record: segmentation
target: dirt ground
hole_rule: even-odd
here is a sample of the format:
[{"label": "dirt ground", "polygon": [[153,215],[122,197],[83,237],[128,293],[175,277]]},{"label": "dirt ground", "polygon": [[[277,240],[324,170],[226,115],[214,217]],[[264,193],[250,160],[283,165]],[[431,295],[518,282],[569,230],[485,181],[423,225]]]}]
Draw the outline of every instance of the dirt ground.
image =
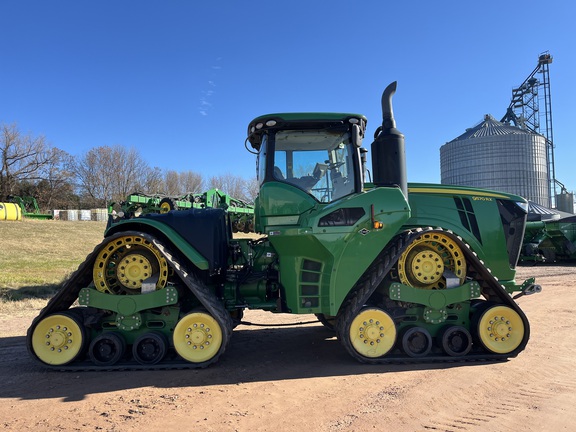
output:
[{"label": "dirt ground", "polygon": [[113,372],[50,372],[33,363],[26,352],[24,335],[32,317],[0,317],[0,429],[12,431],[150,431],[171,430],[194,431],[325,431],[330,432],[373,431],[574,431],[576,427],[576,358],[573,351],[576,346],[576,294],[574,266],[520,267],[518,280],[534,275],[543,287],[542,293],[517,300],[531,321],[531,338],[525,351],[508,362],[402,366],[370,366],[357,363],[348,356],[330,331],[318,324],[297,325],[311,317],[274,315],[261,312],[249,312],[244,319],[261,323],[294,323],[294,326],[271,328],[240,326],[235,330],[231,345],[218,363],[204,370],[131,371]]}]

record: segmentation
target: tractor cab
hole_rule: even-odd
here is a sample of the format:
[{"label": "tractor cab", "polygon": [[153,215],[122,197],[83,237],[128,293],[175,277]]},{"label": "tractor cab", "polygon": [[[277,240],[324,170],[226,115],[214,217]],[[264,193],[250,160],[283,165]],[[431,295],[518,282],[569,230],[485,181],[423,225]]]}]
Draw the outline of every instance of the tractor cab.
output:
[{"label": "tractor cab", "polygon": [[262,190],[267,183],[281,183],[283,188],[296,189],[308,195],[310,200],[319,203],[329,203],[362,190],[361,165],[359,152],[366,125],[366,117],[356,114],[310,113],[301,114],[274,114],[258,117],[249,126],[249,140],[253,149],[257,151],[257,176]]},{"label": "tractor cab", "polygon": [[363,115],[336,113],[291,113],[289,114],[271,114],[258,117],[250,123],[248,131],[248,140],[257,155],[257,176],[260,186],[259,195],[255,202],[255,228],[257,232],[266,232],[266,227],[279,226],[296,226],[302,222],[301,216],[315,208],[319,209],[362,192],[362,170],[360,151],[367,121]]}]

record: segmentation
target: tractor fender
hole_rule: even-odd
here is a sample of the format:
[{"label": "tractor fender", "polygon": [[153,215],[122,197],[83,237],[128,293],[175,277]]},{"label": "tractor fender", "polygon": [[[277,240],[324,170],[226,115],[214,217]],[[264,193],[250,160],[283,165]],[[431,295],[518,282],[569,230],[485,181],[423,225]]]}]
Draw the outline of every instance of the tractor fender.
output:
[{"label": "tractor fender", "polygon": [[122,221],[116,223],[106,230],[104,237],[108,237],[114,234],[124,231],[141,231],[165,239],[168,247],[177,249],[181,253],[194,265],[201,270],[208,270],[210,266],[209,260],[205,257],[192,245],[187,241],[174,229],[166,224],[154,219],[140,218],[135,218]]}]

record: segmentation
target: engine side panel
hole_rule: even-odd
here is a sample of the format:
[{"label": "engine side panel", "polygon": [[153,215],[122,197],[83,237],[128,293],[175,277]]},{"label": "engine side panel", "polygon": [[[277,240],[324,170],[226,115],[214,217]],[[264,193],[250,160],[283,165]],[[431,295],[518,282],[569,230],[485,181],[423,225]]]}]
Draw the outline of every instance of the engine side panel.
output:
[{"label": "engine side panel", "polygon": [[522,198],[495,192],[438,185],[413,184],[409,185],[409,200],[412,210],[412,215],[405,227],[441,227],[445,230],[450,230],[463,238],[466,242],[498,279],[505,283],[509,281],[513,283],[518,250],[513,245],[516,239],[523,239],[523,219],[510,224],[510,216],[504,216],[500,208],[502,201],[508,202],[507,206],[516,206],[512,201],[523,202]]}]

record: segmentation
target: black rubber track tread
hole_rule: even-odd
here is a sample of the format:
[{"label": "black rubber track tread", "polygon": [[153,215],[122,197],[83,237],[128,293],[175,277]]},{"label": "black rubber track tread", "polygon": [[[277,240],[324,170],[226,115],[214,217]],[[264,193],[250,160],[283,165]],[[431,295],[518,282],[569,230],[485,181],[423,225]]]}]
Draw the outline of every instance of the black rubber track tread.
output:
[{"label": "black rubber track tread", "polygon": [[[440,229],[423,229],[419,228],[399,234],[390,244],[376,259],[351,291],[341,307],[337,316],[336,327],[337,336],[348,353],[357,360],[363,363],[374,364],[419,363],[475,361],[500,361],[517,356],[525,347],[529,338],[529,323],[524,313],[504,288],[493,276],[467,244],[463,242],[461,238],[448,231]],[[468,274],[480,283],[483,295],[492,300],[498,299],[498,303],[508,306],[517,312],[521,317],[524,327],[524,336],[519,346],[511,352],[506,354],[484,353],[473,352],[461,357],[433,354],[424,357],[412,358],[402,353],[393,352],[379,358],[368,358],[360,355],[352,346],[348,336],[351,323],[354,318],[366,304],[372,294],[397,261],[402,253],[410,243],[424,233],[434,233],[435,231],[447,236],[460,245],[468,265]]]},{"label": "black rubber track tread", "polygon": [[[62,285],[60,289],[52,298],[33,321],[27,332],[26,341],[29,354],[44,367],[61,371],[116,370],[185,369],[191,369],[204,368],[213,363],[224,353],[231,339],[233,324],[230,315],[212,291],[201,282],[194,273],[187,270],[163,245],[160,241],[148,233],[133,231],[127,231],[118,233],[106,238],[99,244],[93,250],[79,267]],[[37,358],[32,346],[32,335],[37,324],[47,316],[60,311],[68,310],[77,299],[81,289],[90,285],[93,278],[93,268],[97,255],[107,244],[116,239],[125,236],[139,236],[149,241],[157,247],[170,265],[206,309],[218,322],[222,330],[223,339],[221,348],[213,358],[203,363],[192,363],[173,355],[167,359],[155,365],[143,365],[133,361],[107,366],[98,366],[88,361],[84,361],[58,366],[48,365]]]}]

